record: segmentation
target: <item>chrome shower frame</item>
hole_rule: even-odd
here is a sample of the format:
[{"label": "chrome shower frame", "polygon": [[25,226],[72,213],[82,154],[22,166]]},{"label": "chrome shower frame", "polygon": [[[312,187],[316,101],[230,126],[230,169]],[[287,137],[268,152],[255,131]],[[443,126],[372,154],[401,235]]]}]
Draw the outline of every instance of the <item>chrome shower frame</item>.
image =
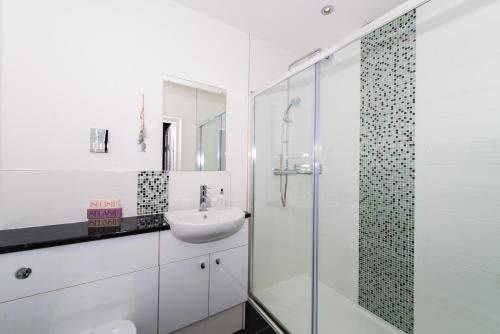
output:
[{"label": "chrome shower frame", "polygon": [[319,221],[318,217],[319,203],[319,175],[321,171],[320,160],[320,139],[319,128],[320,106],[320,77],[321,63],[324,59],[328,59],[336,53],[358,41],[373,31],[383,26],[397,18],[423,5],[432,0],[409,0],[366,25],[334,46],[304,61],[288,71],[285,75],[268,86],[251,94],[249,121],[250,126],[249,151],[248,198],[248,209],[251,213],[251,218],[249,240],[249,295],[250,303],[256,307],[258,312],[262,314],[274,330],[279,333],[286,333],[285,327],[266,308],[253,293],[253,250],[255,246],[254,241],[254,226],[255,218],[254,204],[255,156],[256,152],[255,143],[256,136],[255,129],[255,97],[286,81],[308,68],[314,67],[315,73],[315,84],[313,149],[313,166],[312,170],[313,180],[313,185],[312,240],[312,284],[311,289],[312,293],[311,308],[311,334],[318,334],[318,273],[319,269],[318,256],[318,237]]}]

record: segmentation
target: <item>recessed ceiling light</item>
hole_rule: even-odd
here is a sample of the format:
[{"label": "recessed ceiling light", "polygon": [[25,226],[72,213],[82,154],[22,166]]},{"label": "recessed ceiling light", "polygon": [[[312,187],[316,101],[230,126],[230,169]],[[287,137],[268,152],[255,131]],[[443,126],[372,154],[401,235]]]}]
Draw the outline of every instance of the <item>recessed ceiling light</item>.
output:
[{"label": "recessed ceiling light", "polygon": [[324,6],[321,10],[321,14],[325,16],[328,15],[332,14],[334,11],[334,6],[332,5],[326,5],[328,6]]}]

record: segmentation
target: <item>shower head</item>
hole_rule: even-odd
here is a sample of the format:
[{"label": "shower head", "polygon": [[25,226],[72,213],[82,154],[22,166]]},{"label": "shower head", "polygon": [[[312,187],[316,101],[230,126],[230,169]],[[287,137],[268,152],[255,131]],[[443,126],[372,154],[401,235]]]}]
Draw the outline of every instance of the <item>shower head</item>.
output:
[{"label": "shower head", "polygon": [[289,108],[293,106],[293,107],[298,106],[301,102],[301,98],[297,97],[298,98],[294,98],[290,101],[290,105]]},{"label": "shower head", "polygon": [[301,99],[298,97],[292,99],[285,112],[283,117],[283,121],[287,123],[291,123],[292,121],[292,120],[289,116],[290,110],[294,107],[298,106],[301,102]]}]

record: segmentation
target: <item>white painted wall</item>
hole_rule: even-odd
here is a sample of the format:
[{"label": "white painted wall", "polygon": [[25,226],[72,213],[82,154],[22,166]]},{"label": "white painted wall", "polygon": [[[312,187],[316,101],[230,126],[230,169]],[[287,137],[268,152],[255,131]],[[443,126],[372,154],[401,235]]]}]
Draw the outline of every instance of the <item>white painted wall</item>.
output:
[{"label": "white painted wall", "polygon": [[[250,83],[270,81],[276,73],[284,72],[288,60],[280,56],[290,53],[269,43],[253,38],[249,41],[248,35],[211,18],[169,0],[78,0],[70,2],[62,0],[0,0],[0,120],[0,168],[12,170],[152,170],[161,168],[161,127],[163,83],[162,77],[166,74],[227,89],[227,170],[231,172],[234,204],[246,208],[248,125],[248,92]],[[110,146],[108,154],[89,154],[89,130],[92,126],[110,129]],[[144,92],[148,149],[146,153],[140,153],[137,144],[140,98]],[[255,58],[250,69],[249,57]]]},{"label": "white painted wall", "polygon": [[250,35],[250,59],[249,68],[250,76],[249,85],[251,91],[255,91],[268,85],[281,75],[283,75],[288,69],[288,65],[298,58],[303,56],[294,52],[278,47],[274,44],[260,38]]},{"label": "white painted wall", "polygon": [[[248,77],[248,35],[171,1],[147,0],[68,1],[3,0],[2,17],[2,121],[3,169],[56,169],[139,170],[161,169],[162,75],[167,74],[226,88],[228,92],[228,107],[235,112],[227,117],[230,124],[246,114]],[[110,154],[89,154],[89,127],[101,127],[110,129]],[[148,152],[140,153],[136,145],[140,96],[143,92],[146,97],[146,124],[148,132]],[[229,148],[229,157],[237,159],[242,155],[237,148],[245,141],[245,135],[238,128],[231,131],[233,141]]]},{"label": "white painted wall", "polygon": [[480,1],[434,0],[417,10],[416,169],[415,292],[415,334],[453,333],[458,334],[487,334],[500,333],[500,224],[498,211],[500,200],[500,102],[497,95],[500,90],[499,35],[500,2],[491,0]]}]

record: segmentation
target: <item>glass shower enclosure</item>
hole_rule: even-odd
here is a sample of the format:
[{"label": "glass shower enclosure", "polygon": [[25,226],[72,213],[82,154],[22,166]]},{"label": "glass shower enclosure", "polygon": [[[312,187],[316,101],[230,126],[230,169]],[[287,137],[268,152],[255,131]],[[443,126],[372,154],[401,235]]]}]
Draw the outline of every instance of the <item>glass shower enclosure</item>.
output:
[{"label": "glass shower enclosure", "polygon": [[253,234],[253,267],[251,281],[253,295],[288,328],[292,328],[301,333],[307,333],[311,325],[311,299],[312,242],[313,178],[313,144],[315,97],[315,65],[274,87],[255,98],[255,147],[254,181]]},{"label": "glass shower enclosure", "polygon": [[[330,57],[309,62],[268,89],[258,92],[253,98],[252,199],[250,300],[287,333],[360,334],[500,334],[500,172],[500,100],[495,96],[500,89],[500,64],[494,56],[500,52],[500,44],[490,42],[499,38],[500,1],[412,1],[402,6],[400,13],[371,31],[365,31],[358,39],[343,45]],[[463,38],[471,45],[465,51]]]}]

